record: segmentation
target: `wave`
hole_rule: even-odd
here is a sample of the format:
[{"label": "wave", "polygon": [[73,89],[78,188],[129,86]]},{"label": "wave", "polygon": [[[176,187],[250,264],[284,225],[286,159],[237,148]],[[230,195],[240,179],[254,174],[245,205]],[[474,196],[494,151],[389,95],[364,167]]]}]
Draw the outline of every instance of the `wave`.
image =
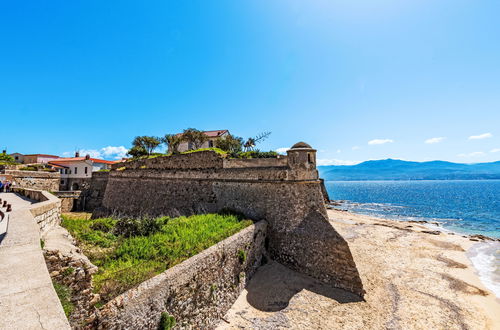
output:
[{"label": "wave", "polygon": [[472,246],[467,253],[468,256],[471,261],[484,285],[495,294],[497,298],[500,298],[500,242],[486,242],[484,243],[477,243]]}]

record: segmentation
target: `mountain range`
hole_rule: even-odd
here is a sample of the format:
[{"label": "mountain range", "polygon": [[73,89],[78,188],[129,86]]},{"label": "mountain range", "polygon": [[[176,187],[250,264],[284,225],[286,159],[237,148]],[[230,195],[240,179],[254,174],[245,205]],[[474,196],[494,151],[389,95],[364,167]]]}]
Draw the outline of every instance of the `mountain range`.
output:
[{"label": "mountain range", "polygon": [[338,165],[318,166],[320,177],[328,181],[385,180],[470,180],[493,179],[500,179],[500,161],[487,163],[466,164],[441,161],[415,162],[392,159],[385,159],[383,160],[371,160],[355,165]]}]

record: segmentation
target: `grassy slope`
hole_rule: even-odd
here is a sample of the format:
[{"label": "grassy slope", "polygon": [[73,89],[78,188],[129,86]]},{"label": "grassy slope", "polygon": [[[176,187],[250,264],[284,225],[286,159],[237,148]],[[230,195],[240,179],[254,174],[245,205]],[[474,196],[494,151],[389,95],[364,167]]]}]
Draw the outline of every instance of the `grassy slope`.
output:
[{"label": "grassy slope", "polygon": [[93,280],[95,291],[101,294],[102,299],[106,302],[119,294],[177,264],[241,230],[251,224],[251,220],[244,220],[234,215],[207,214],[172,219],[166,217],[155,219],[158,228],[146,236],[135,236],[127,237],[116,234],[116,225],[118,220],[109,218],[103,219],[89,219],[83,215],[72,216],[63,215],[63,224],[78,241],[83,251],[95,265],[99,267],[99,272],[94,275]]}]

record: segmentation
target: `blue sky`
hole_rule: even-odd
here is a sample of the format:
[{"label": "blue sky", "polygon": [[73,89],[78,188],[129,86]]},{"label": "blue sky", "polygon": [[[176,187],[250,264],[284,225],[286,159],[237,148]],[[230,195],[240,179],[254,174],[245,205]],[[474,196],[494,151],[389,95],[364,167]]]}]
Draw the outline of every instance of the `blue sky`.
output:
[{"label": "blue sky", "polygon": [[248,137],[267,130],[273,133],[260,149],[285,148],[302,139],[318,149],[321,164],[347,163],[388,157],[420,161],[438,159],[462,162],[500,161],[500,1],[422,0],[295,1],[291,0],[263,1],[52,1],[4,1],[0,2],[0,145],[10,152],[68,154],[79,148],[110,159],[117,157],[136,135],[161,135],[192,127],[206,130],[227,128],[236,135]]}]

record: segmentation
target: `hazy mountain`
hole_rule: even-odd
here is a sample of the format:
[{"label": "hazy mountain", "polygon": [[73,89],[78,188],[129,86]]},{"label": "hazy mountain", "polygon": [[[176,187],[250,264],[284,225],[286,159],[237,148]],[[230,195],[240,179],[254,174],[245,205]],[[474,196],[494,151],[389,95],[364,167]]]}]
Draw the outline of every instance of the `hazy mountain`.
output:
[{"label": "hazy mountain", "polygon": [[367,161],[356,165],[342,165],[318,166],[320,177],[326,180],[348,181],[353,180],[463,180],[486,179],[500,179],[500,161],[488,163],[465,164],[442,161],[416,162],[406,161],[391,159]]}]

